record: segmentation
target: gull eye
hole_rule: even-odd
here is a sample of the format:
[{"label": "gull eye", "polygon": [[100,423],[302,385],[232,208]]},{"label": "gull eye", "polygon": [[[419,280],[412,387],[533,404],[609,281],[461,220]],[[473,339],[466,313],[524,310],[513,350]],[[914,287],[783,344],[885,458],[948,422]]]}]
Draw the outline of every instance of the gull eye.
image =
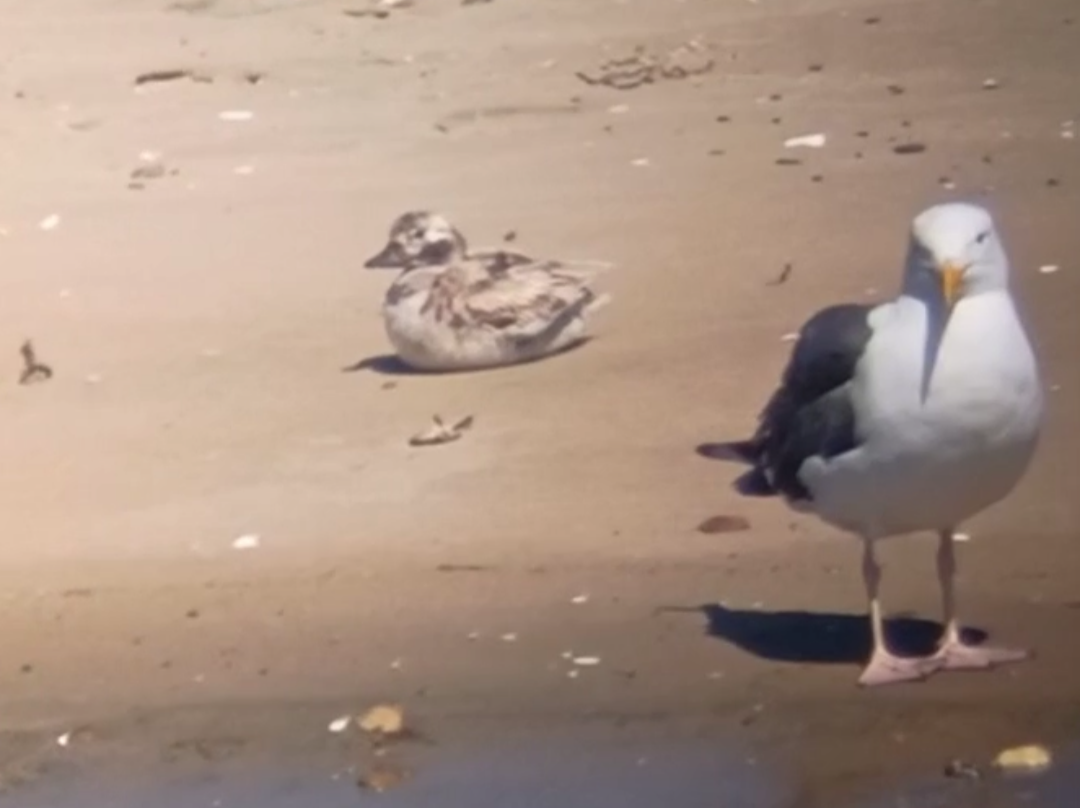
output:
[{"label": "gull eye", "polygon": [[990,231],[984,231],[978,235],[976,239],[976,243],[981,244],[985,243],[988,239],[990,235]]}]

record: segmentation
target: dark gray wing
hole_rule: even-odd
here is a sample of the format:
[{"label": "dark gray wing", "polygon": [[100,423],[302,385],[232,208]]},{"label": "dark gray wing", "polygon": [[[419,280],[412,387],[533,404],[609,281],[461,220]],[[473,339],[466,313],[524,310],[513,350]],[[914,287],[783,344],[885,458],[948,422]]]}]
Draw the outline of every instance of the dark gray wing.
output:
[{"label": "dark gray wing", "polygon": [[759,426],[753,438],[742,447],[742,451],[768,483],[772,491],[797,500],[808,500],[812,497],[797,476],[803,462],[811,456],[834,457],[857,446],[854,413],[848,388],[856,366],[872,333],[867,316],[874,306],[862,304],[839,304],[818,312],[803,326],[778,388],[759,416]]}]

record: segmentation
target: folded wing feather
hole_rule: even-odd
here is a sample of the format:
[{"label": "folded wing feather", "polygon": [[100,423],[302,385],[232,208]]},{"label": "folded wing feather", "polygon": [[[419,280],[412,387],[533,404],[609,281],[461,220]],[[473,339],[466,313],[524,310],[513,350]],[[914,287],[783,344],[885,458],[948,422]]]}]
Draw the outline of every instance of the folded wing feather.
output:
[{"label": "folded wing feather", "polygon": [[511,265],[485,269],[480,277],[472,279],[459,295],[460,311],[475,327],[496,329],[512,340],[528,340],[542,337],[554,330],[560,330],[596,297],[587,285],[589,274],[566,268],[556,262]]}]

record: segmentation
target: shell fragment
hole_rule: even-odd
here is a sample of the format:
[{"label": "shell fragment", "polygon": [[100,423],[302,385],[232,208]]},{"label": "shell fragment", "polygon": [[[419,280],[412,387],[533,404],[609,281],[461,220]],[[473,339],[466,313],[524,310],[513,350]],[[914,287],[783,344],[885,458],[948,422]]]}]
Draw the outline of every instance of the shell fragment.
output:
[{"label": "shell fragment", "polygon": [[434,415],[430,426],[409,438],[409,446],[431,446],[444,444],[458,440],[474,424],[474,417],[470,415],[450,426],[446,425],[439,415]]},{"label": "shell fragment", "polygon": [[785,148],[821,148],[825,146],[827,139],[825,133],[814,133],[812,134],[798,136],[787,139],[784,143]]},{"label": "shell fragment", "polygon": [[1037,773],[1049,768],[1052,762],[1052,757],[1049,749],[1040,745],[1032,744],[1006,749],[999,753],[994,761],[994,766],[1002,771],[1014,773]]}]

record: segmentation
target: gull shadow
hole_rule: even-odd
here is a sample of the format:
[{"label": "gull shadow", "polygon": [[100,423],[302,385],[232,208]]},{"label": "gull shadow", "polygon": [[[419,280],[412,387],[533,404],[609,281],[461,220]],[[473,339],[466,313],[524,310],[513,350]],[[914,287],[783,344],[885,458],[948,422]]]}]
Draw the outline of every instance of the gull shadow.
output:
[{"label": "gull shadow", "polygon": [[[707,618],[707,633],[760,658],[783,662],[829,664],[861,664],[869,657],[872,647],[869,621],[865,615],[799,611],[771,611],[728,608],[718,604],[708,604],[698,608]],[[887,620],[886,629],[891,650],[902,656],[925,656],[933,653],[942,634],[942,625],[934,621],[902,615]],[[963,630],[964,640],[975,645],[984,642],[988,636],[985,631],[972,628]]]}]

